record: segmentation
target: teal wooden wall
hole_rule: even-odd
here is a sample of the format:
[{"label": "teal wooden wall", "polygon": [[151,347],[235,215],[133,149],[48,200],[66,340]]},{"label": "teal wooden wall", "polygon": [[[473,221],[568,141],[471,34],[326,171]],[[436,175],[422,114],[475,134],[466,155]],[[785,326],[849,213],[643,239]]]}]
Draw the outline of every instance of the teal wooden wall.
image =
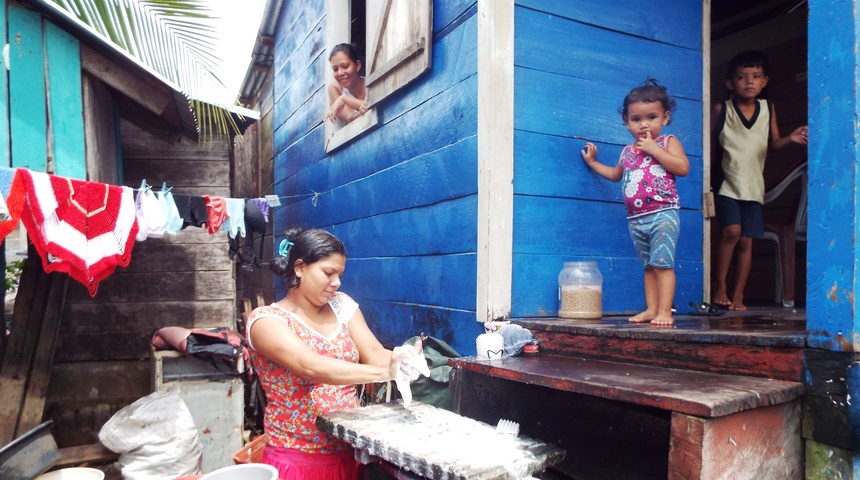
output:
[{"label": "teal wooden wall", "polygon": [[684,309],[689,301],[701,301],[703,285],[702,144],[702,57],[701,48],[702,6],[700,1],[666,0],[649,3],[646,9],[630,1],[609,2],[594,0],[555,2],[543,0],[517,0],[515,14],[515,52],[514,223],[512,303],[512,316],[554,316],[558,310],[557,276],[566,260],[596,260],[604,278],[604,312],[632,312],[644,309],[643,270],[628,235],[620,183],[612,183],[588,170],[579,153],[587,140],[598,144],[600,162],[614,166],[623,147],[633,140],[617,113],[625,95],[649,76],[659,80],[678,104],[665,133],[674,133],[682,143],[692,164],[689,176],[677,179],[681,205],[681,233],[676,258],[677,289],[674,303]]},{"label": "teal wooden wall", "polygon": [[[8,73],[8,97],[4,96],[3,103],[8,99],[9,115],[0,119],[0,131],[5,132],[0,140],[0,149],[7,151],[7,161],[4,165],[26,168],[42,172],[48,171],[48,156],[54,160],[52,173],[69,178],[86,179],[86,168],[81,79],[80,49],[78,40],[53,24],[44,20],[39,13],[19,7],[9,7],[8,12],[8,28],[10,43],[10,67]],[[2,91],[6,92],[6,77],[3,75]]]},{"label": "teal wooden wall", "polygon": [[[369,324],[383,343],[394,346],[421,332],[443,339],[464,355],[474,353],[474,339],[483,330],[475,320],[477,225],[477,110],[476,3],[472,1],[435,1],[432,70],[377,106],[380,126],[330,155],[324,153],[322,119],[327,102],[324,85],[329,66],[325,32],[325,2],[314,0],[288,0],[283,7],[277,32],[274,65],[275,192],[281,196],[298,196],[274,211],[275,242],[279,242],[284,229],[294,225],[324,228],[341,237],[349,254],[342,290],[357,299]],[[276,296],[284,295],[284,287],[276,282]]]}]

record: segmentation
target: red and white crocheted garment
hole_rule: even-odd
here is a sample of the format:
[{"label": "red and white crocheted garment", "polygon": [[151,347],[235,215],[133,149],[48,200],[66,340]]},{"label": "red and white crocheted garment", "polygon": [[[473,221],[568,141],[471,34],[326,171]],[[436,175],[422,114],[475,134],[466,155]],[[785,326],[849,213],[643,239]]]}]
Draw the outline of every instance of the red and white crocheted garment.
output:
[{"label": "red and white crocheted garment", "polygon": [[21,218],[34,245],[42,259],[44,270],[49,273],[55,271],[65,272],[88,288],[91,297],[95,297],[99,282],[111,274],[117,266],[128,266],[138,226],[136,222],[133,190],[128,187],[76,180],[21,169],[27,186],[27,197]]}]

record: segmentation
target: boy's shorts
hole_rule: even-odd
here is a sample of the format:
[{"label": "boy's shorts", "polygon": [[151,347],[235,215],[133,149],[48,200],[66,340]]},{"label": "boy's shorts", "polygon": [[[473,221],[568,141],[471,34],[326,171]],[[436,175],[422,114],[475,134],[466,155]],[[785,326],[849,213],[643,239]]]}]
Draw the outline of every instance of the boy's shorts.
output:
[{"label": "boy's shorts", "polygon": [[665,269],[672,269],[674,265],[675,252],[680,230],[679,210],[675,209],[670,209],[628,219],[628,230],[639,258],[645,268],[650,267]]},{"label": "boy's shorts", "polygon": [[715,202],[717,217],[720,223],[721,229],[731,225],[741,225],[741,237],[761,237],[764,233],[764,227],[762,210],[762,206],[759,202],[739,200],[722,195],[716,195]]}]

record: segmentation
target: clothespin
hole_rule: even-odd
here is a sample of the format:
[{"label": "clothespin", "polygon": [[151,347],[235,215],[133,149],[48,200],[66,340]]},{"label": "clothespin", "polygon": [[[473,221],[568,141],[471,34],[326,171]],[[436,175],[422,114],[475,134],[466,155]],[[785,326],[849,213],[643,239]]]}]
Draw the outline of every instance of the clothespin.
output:
[{"label": "clothespin", "polygon": [[167,187],[166,182],[163,182],[161,193],[165,194],[169,193],[172,189],[174,187]]}]

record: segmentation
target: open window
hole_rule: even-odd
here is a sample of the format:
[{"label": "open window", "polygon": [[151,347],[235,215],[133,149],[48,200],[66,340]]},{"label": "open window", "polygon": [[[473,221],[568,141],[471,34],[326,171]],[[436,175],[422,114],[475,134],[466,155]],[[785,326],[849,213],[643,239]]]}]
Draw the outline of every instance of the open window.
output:
[{"label": "open window", "polygon": [[[339,125],[328,121],[325,125],[325,150],[330,152],[377,124],[378,118],[375,106],[386,97],[408,84],[431,66],[432,24],[432,0],[326,0],[328,49],[340,43],[354,43],[363,55],[362,62],[367,90],[366,97],[368,112],[345,125]],[[329,72],[326,82],[335,81]]]}]

